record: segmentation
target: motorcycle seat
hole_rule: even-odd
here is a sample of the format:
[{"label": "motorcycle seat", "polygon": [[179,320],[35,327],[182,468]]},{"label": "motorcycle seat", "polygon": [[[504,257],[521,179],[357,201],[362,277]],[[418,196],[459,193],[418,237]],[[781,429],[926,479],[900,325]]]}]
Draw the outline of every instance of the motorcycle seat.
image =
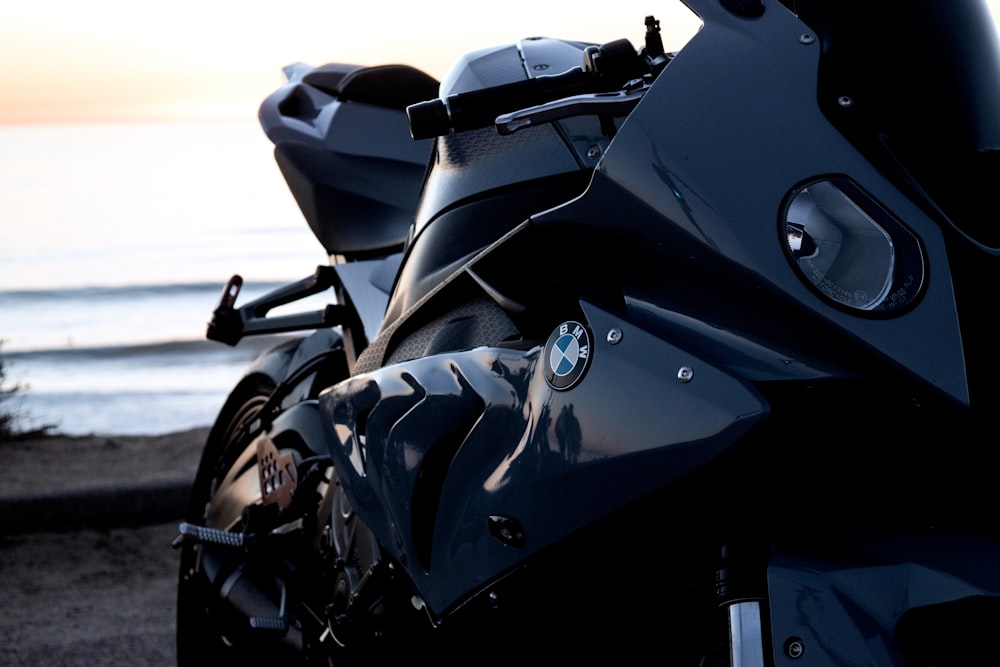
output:
[{"label": "motorcycle seat", "polygon": [[435,78],[412,66],[393,64],[369,67],[338,64],[329,64],[317,68],[303,77],[303,82],[346,101],[352,101],[401,110],[412,104],[438,97],[439,83]]}]

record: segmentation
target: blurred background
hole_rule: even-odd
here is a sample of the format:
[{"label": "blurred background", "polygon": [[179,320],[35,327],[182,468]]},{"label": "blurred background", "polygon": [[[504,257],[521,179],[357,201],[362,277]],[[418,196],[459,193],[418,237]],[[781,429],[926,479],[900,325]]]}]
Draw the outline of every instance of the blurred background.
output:
[{"label": "blurred background", "polygon": [[282,83],[281,67],[291,63],[412,64],[440,79],[463,52],[539,35],[600,43],[623,37],[641,45],[646,14],[661,20],[667,49],[679,48],[699,24],[677,0],[620,0],[595,11],[577,3],[471,5],[435,0],[419,3],[288,0],[272,4],[211,0],[147,3],[119,0],[39,0],[23,4],[3,0],[0,9],[0,339],[6,387],[24,385],[3,409],[16,409],[26,427],[50,426],[66,434],[160,434],[210,424],[230,388],[259,349],[248,340],[235,349],[203,340],[205,325],[228,276],[239,272],[246,280],[243,299],[310,274],[326,257],[306,226],[273,161],[270,144],[255,121],[259,102]]}]

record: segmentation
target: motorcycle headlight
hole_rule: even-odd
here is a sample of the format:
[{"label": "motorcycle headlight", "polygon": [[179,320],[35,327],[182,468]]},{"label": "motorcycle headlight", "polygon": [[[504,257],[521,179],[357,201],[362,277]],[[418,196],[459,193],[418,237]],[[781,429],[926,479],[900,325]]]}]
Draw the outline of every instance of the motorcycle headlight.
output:
[{"label": "motorcycle headlight", "polygon": [[886,209],[851,180],[843,177],[834,177],[811,182],[792,191],[787,198],[781,214],[781,238],[790,262],[800,277],[823,297],[836,305],[850,310],[878,314],[896,313],[913,303],[922,290],[925,275],[924,256],[918,238]]}]

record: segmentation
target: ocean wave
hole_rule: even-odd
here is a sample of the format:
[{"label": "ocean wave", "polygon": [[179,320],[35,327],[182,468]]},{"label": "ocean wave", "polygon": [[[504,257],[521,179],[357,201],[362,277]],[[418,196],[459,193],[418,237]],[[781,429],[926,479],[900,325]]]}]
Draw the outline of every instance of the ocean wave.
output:
[{"label": "ocean wave", "polygon": [[[223,288],[221,284],[193,283],[187,284],[134,285],[116,287],[82,287],[59,289],[0,291],[0,310],[4,320],[0,327],[3,354],[61,352],[72,355],[97,355],[107,348],[119,355],[123,349],[138,349],[156,344],[162,345],[172,341],[203,342],[207,323],[218,304]],[[274,309],[274,315],[317,310],[336,299],[331,291]],[[244,286],[236,306],[241,306],[271,290],[288,283],[268,282]]]},{"label": "ocean wave", "polygon": [[174,391],[155,393],[139,391],[88,393],[59,392],[26,394],[20,407],[22,411],[19,415],[25,427],[53,426],[57,432],[69,435],[84,435],[98,433],[105,435],[155,435],[211,425],[225,400],[226,391],[204,391],[194,390],[185,392]]},{"label": "ocean wave", "polygon": [[264,351],[295,337],[290,335],[271,335],[246,338],[234,347],[203,339],[176,340],[135,344],[58,348],[3,352],[4,358],[14,363],[28,361],[39,363],[62,363],[88,361],[132,360],[148,363],[152,360],[159,360],[163,363],[177,363],[181,357],[189,357],[204,361],[214,357],[222,360],[231,361],[235,358],[252,359]]},{"label": "ocean wave", "polygon": [[[218,282],[208,282],[161,284],[135,284],[116,286],[72,286],[47,288],[13,289],[0,290],[0,304],[5,306],[27,304],[33,305],[48,304],[55,301],[78,302],[108,301],[121,300],[129,301],[141,298],[198,295],[214,292],[220,296],[226,283],[225,279]],[[285,282],[273,281],[247,282],[244,287],[244,292],[262,293],[289,284]]]}]

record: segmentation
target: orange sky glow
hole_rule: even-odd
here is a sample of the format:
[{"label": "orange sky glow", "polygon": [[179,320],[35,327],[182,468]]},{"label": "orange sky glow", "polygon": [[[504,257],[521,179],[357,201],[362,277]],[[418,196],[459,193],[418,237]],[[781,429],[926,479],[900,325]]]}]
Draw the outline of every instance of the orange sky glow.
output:
[{"label": "orange sky glow", "polygon": [[600,42],[625,37],[640,45],[645,15],[660,17],[668,43],[696,30],[697,22],[677,0],[624,0],[606,5],[602,12],[587,12],[579,4],[551,3],[549,7],[481,5],[442,0],[413,3],[328,0],[287,0],[270,4],[215,0],[173,0],[168,3],[144,3],[131,0],[35,0],[29,3],[3,3],[0,16],[0,123],[22,123],[165,118],[254,118],[260,100],[280,85],[282,66],[299,61],[316,65],[334,61],[370,64],[406,61],[440,78],[463,52],[536,35]]}]

